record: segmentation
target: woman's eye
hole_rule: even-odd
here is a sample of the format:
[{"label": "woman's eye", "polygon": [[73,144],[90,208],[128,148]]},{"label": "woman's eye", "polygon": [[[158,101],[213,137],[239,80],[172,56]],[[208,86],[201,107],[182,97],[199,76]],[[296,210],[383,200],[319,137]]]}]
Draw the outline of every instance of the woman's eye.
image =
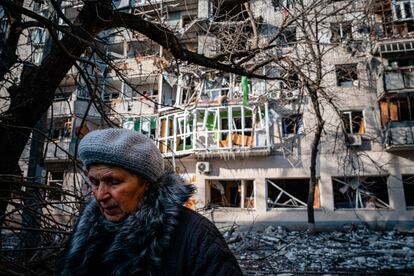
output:
[{"label": "woman's eye", "polygon": [[115,179],[112,179],[110,183],[112,184],[110,185],[116,185],[120,183],[120,181]]},{"label": "woman's eye", "polygon": [[99,186],[99,181],[98,181],[95,179],[90,179],[90,183],[94,186]]}]

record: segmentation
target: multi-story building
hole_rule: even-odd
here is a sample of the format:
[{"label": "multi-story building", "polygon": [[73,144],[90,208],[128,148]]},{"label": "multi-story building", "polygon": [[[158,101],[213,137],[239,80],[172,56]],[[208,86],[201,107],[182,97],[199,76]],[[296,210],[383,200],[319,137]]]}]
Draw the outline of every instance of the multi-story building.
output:
[{"label": "multi-story building", "polygon": [[[270,56],[289,56],[291,60],[309,62],[309,67],[284,67],[277,61],[265,63],[260,72],[271,78],[266,80],[250,78],[193,65],[182,64],[178,70],[171,70],[168,52],[138,33],[123,29],[104,33],[99,51],[112,59],[109,65],[96,57],[96,62],[102,64],[98,70],[88,70],[101,98],[100,104],[91,105],[90,96],[74,68],[62,82],[48,116],[50,138],[53,143],[48,143],[44,167],[48,184],[69,189],[75,181],[83,182],[67,153],[74,154],[79,139],[90,130],[115,125],[136,130],[152,138],[166,159],[189,184],[197,185],[197,192],[191,204],[195,208],[214,207],[214,221],[244,223],[261,222],[297,225],[307,221],[307,202],[310,176],[311,150],[315,125],[314,112],[308,91],[301,85],[303,77],[299,71],[313,79],[312,64],[323,64],[322,84],[325,128],[320,146],[316,170],[317,180],[314,204],[316,221],[321,225],[331,226],[362,221],[381,226],[412,223],[414,212],[414,181],[412,153],[414,149],[414,72],[414,1],[377,1],[368,9],[363,9],[361,3],[350,4],[346,1],[334,1],[320,11],[342,10],[326,17],[317,30],[317,44],[326,50],[316,61],[306,56],[309,42],[295,17],[300,10],[294,1],[253,1],[250,6],[236,4],[228,0],[221,2],[200,0],[156,2],[153,6],[145,1],[113,1],[117,8],[150,18],[161,16],[162,23],[175,29],[185,47],[210,57],[223,53],[251,49],[253,45],[271,45],[249,62],[252,67]],[[63,9],[68,18],[75,18],[77,6],[71,5]],[[43,43],[41,32],[34,28],[28,37]],[[22,156],[22,164],[27,164],[28,152]],[[42,54],[35,51],[31,56],[36,60]],[[335,102],[336,109],[331,108],[328,99]],[[49,195],[58,199],[59,194]]]}]

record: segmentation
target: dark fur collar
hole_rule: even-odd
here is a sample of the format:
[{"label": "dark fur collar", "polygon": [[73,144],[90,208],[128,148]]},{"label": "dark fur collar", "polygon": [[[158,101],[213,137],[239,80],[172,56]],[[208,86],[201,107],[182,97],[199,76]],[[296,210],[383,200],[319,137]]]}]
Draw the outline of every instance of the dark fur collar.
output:
[{"label": "dark fur collar", "polygon": [[100,227],[101,213],[94,199],[86,206],[79,219],[70,242],[62,275],[78,275],[87,274],[91,266],[100,264],[92,264],[93,256],[102,256],[101,261],[113,270],[107,274],[115,275],[150,274],[153,269],[159,266],[162,253],[170,243],[172,233],[176,226],[180,209],[194,191],[193,186],[183,184],[179,177],[171,173],[166,173],[159,182],[150,188],[141,203],[139,211],[125,220],[113,236],[111,244],[106,246],[104,252],[96,252],[102,245],[104,238]]}]

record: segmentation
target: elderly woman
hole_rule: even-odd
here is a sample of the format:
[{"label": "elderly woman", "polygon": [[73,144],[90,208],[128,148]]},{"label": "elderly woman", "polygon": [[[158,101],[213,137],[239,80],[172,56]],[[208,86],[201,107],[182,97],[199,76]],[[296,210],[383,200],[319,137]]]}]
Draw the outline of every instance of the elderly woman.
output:
[{"label": "elderly woman", "polygon": [[158,149],[150,139],[134,131],[123,129],[105,129],[91,132],[84,137],[79,146],[79,157],[88,171],[94,197],[82,212],[69,242],[69,246],[63,269],[62,275],[215,275],[242,275],[236,260],[216,227],[206,218],[183,206],[193,192],[193,186],[183,184],[179,177],[172,172],[164,170],[163,159]]}]

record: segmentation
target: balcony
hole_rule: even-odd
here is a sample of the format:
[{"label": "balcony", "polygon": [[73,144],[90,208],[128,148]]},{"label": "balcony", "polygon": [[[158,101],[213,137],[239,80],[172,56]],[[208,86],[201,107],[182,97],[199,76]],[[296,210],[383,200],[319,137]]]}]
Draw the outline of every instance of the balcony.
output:
[{"label": "balcony", "polygon": [[414,121],[399,121],[397,122],[388,122],[385,131],[385,142],[386,150],[389,151],[410,150],[414,149]]},{"label": "balcony", "polygon": [[414,36],[410,36],[412,37],[402,38],[390,38],[378,41],[374,46],[373,49],[373,53],[376,54],[380,54],[384,56],[389,56],[396,55],[404,53],[406,54],[409,53],[413,53],[414,55]]},{"label": "balcony", "polygon": [[390,68],[385,71],[384,78],[384,89],[386,93],[399,92],[409,92],[414,91],[414,66],[408,66],[406,67]]},{"label": "balcony", "polygon": [[149,97],[140,96],[139,99],[122,99],[112,100],[109,105],[111,106],[110,114],[124,114],[122,115],[131,114],[150,115],[155,113],[157,107],[156,103],[158,100],[156,96],[147,96]]},{"label": "balcony", "polygon": [[167,156],[176,155],[194,154],[197,156],[209,157],[222,156],[227,154],[238,155],[248,154],[250,155],[267,155],[270,151],[270,140],[267,103],[263,106],[253,106],[245,107],[241,105],[232,105],[201,108],[197,108],[191,112],[181,112],[160,117],[159,124],[160,128],[159,145],[161,152]]},{"label": "balcony", "polygon": [[[157,66],[162,62],[160,58],[156,56],[150,55],[152,56],[147,56],[131,58],[121,58],[116,61],[115,66],[119,71],[121,73],[126,77],[131,78],[139,78],[140,76],[142,82],[152,83],[158,74],[159,70]],[[106,77],[111,78],[117,78],[117,73],[109,67]]]},{"label": "balcony", "polygon": [[49,161],[65,160],[69,160],[68,153],[73,154],[74,150],[73,151],[74,147],[71,144],[71,139],[69,138],[64,138],[62,139],[53,141],[48,143],[46,155],[45,159]]}]

